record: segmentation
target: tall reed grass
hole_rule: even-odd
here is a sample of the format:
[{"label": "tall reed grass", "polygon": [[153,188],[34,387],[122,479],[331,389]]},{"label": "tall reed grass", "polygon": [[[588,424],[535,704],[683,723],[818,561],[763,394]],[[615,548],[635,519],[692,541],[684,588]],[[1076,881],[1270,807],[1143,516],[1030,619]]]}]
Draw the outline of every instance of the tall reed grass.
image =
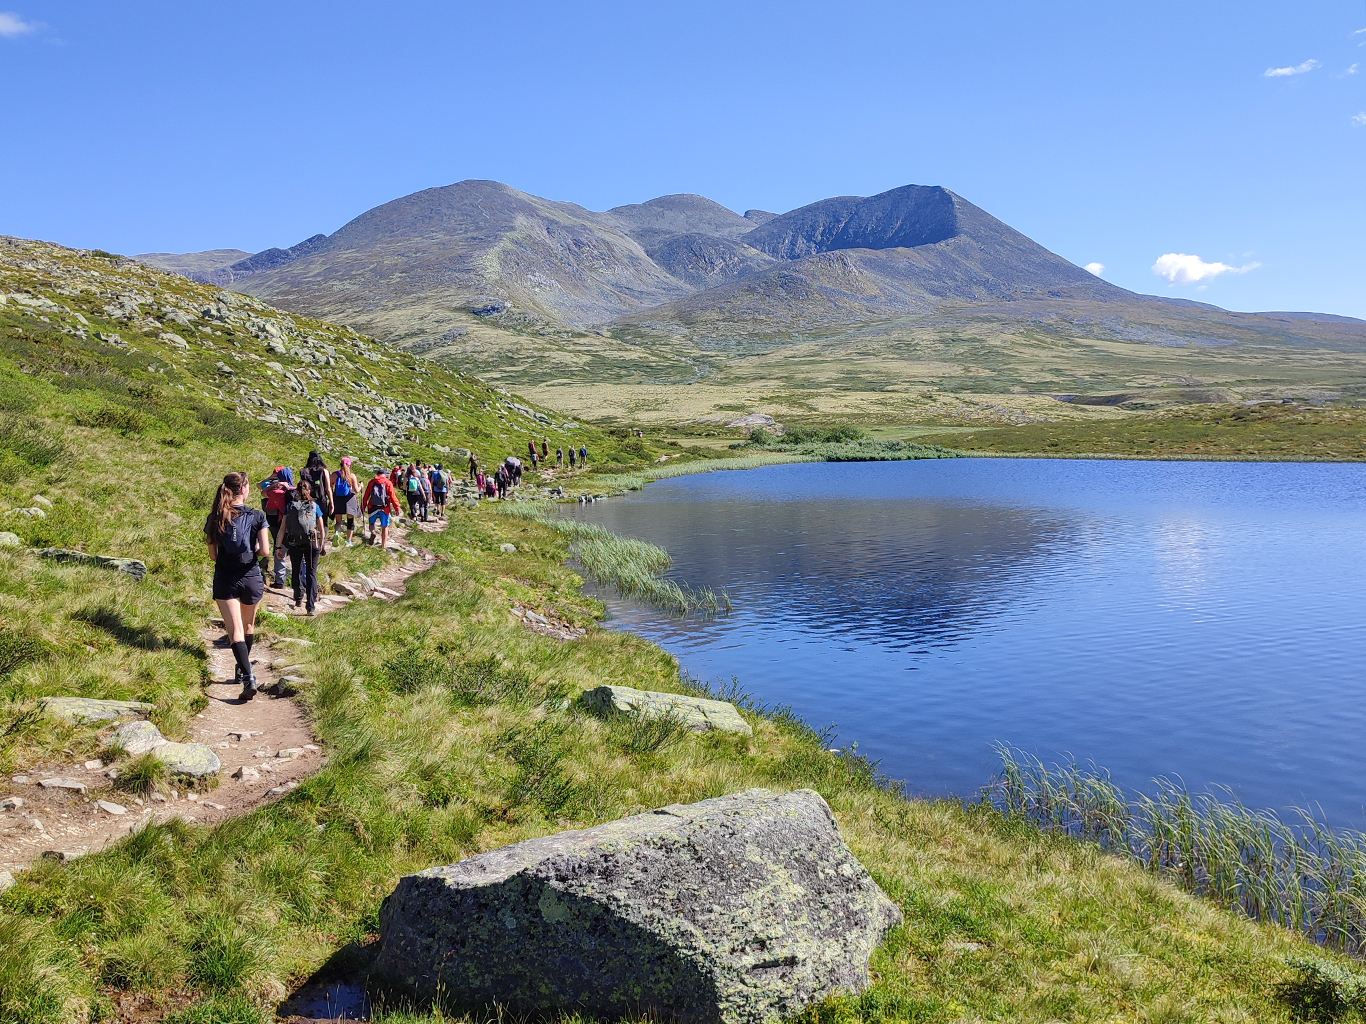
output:
[{"label": "tall reed grass", "polygon": [[539,503],[518,503],[501,507],[503,514],[538,522],[571,538],[570,554],[591,578],[615,588],[621,596],[643,600],[661,609],[678,614],[714,614],[730,611],[731,601],[724,592],[718,593],[709,588],[695,589],[683,586],[662,576],[672,563],[668,552],[658,546],[633,538],[622,537],[595,523],[587,523],[558,515],[551,505]]},{"label": "tall reed grass", "polygon": [[1192,891],[1257,920],[1274,922],[1302,932],[1318,943],[1357,956],[1366,955],[1366,832],[1331,829],[1309,810],[1297,810],[1298,821],[1288,822],[1272,811],[1247,808],[1226,789],[1192,795],[1180,781],[1156,778],[1154,793],[1130,798],[1099,766],[1048,765],[1028,754],[1001,744],[1002,772],[983,795],[1006,815],[1028,819],[1044,829],[1092,842],[1128,858]]}]

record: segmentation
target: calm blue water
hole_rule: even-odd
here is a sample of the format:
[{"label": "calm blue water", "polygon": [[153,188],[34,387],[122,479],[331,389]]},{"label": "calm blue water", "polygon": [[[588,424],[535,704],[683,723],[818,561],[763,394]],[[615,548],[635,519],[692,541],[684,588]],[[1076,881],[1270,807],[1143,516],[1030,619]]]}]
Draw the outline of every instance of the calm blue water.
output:
[{"label": "calm blue water", "polygon": [[736,677],[763,702],[789,704],[814,727],[838,723],[836,746],[853,743],[916,793],[973,795],[995,770],[994,743],[1007,741],[1051,761],[1066,753],[1107,766],[1122,785],[1144,789],[1155,775],[1180,775],[1189,786],[1228,785],[1249,805],[1281,808],[1318,802],[1335,825],[1366,824],[1366,465],[960,459],[898,463],[789,465],[745,472],[719,472],[652,484],[640,495],[574,508],[571,513],[668,548],[678,580],[728,590],[734,613],[713,621],[681,620],[611,597],[613,625],[637,631],[669,649],[692,674],[707,679]]}]

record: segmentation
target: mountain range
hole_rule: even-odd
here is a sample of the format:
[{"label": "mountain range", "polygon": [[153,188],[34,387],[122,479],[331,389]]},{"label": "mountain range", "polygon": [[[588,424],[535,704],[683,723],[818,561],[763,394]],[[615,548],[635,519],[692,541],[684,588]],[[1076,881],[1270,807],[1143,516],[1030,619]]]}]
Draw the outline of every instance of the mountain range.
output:
[{"label": "mountain range", "polygon": [[[499,182],[472,180],[411,194],[365,212],[330,235],[318,234],[287,249],[143,255],[141,261],[249,294],[295,312],[338,320],[398,344],[519,385],[670,384],[721,380],[747,358],[764,355],[768,374],[776,352],[847,361],[851,344],[874,357],[948,335],[1067,338],[1161,347],[1263,345],[1366,351],[1366,322],[1317,314],[1236,314],[1202,303],[1129,292],[1073,265],[945,187],[908,185],[870,197],[833,197],[781,214],[751,209],[741,215],[699,195],[674,195],[600,212],[523,193]],[[776,373],[784,384],[802,384],[796,364]]]}]

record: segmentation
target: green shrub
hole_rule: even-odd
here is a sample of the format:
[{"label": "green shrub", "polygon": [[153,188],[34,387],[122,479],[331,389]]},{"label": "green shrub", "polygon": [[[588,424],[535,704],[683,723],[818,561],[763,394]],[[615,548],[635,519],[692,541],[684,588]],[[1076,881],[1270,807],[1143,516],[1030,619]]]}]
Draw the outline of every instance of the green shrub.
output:
[{"label": "green shrub", "polygon": [[32,417],[17,417],[9,415],[0,415],[0,450],[34,468],[42,468],[70,458],[72,453],[64,441],[52,433],[42,421]]},{"label": "green shrub", "polygon": [[[92,414],[77,414],[74,418],[79,426],[110,429],[126,437],[143,433],[149,424],[148,418],[139,411],[125,406],[108,403]],[[135,389],[138,385],[128,384],[129,391]]]},{"label": "green shrub", "polygon": [[262,969],[265,960],[259,937],[235,921],[210,916],[203,924],[191,944],[189,971],[191,981],[205,988],[223,991],[241,988],[253,979]]},{"label": "green shrub", "polygon": [[42,660],[50,656],[56,648],[41,637],[0,624],[0,675],[8,674],[24,664]]},{"label": "green shrub", "polygon": [[1297,973],[1297,977],[1282,986],[1281,995],[1299,1018],[1314,1021],[1337,1021],[1366,1015],[1366,976],[1347,967],[1311,955],[1295,954],[1286,958],[1287,965]]},{"label": "green shrub", "polygon": [[265,1009],[245,994],[214,995],[187,1008],[174,1012],[165,1018],[165,1024],[265,1024],[269,1018]]}]

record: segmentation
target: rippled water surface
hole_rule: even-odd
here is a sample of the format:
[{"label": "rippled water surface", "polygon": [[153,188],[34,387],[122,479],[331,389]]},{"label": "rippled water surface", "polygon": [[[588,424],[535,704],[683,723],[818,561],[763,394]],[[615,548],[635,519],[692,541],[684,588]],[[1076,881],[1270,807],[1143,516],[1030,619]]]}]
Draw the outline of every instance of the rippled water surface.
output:
[{"label": "rippled water surface", "polygon": [[576,508],[570,513],[668,548],[678,580],[728,590],[735,611],[715,621],[683,620],[610,598],[615,624],[664,644],[696,677],[736,677],[764,702],[788,704],[816,727],[837,722],[838,745],[853,742],[916,793],[972,795],[995,770],[994,742],[1009,742],[1051,760],[1066,752],[1107,766],[1122,784],[1143,789],[1154,775],[1179,775],[1193,788],[1226,783],[1249,805],[1277,807],[1319,802],[1333,823],[1366,827],[1366,465],[960,459],[882,464],[806,464],[700,475],[652,484],[641,494]]}]

